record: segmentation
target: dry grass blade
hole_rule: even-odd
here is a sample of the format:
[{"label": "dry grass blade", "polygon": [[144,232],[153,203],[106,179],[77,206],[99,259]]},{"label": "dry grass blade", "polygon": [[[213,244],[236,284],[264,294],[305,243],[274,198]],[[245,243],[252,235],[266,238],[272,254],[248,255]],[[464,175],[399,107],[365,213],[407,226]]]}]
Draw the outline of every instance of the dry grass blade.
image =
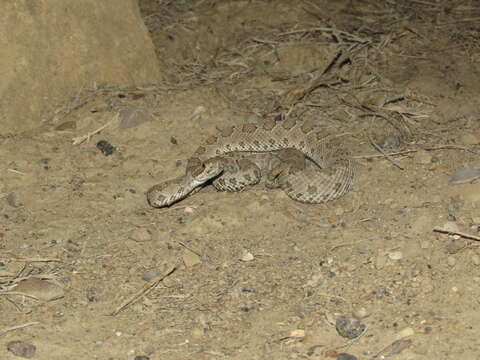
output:
[{"label": "dry grass blade", "polygon": [[453,231],[439,227],[435,227],[433,230],[433,231],[438,232],[445,233],[453,235],[457,235],[466,238],[471,239],[476,241],[480,241],[480,237],[473,235],[457,231]]},{"label": "dry grass blade", "polygon": [[365,159],[383,157],[386,155],[388,156],[407,155],[405,154],[413,153],[424,150],[425,151],[448,150],[448,149],[453,150],[460,150],[469,152],[475,154],[475,152],[467,148],[461,146],[455,145],[442,145],[444,146],[429,147],[425,147],[418,149],[412,149],[395,152],[391,153],[382,154],[360,155],[351,157],[357,159]]},{"label": "dry grass blade", "polygon": [[117,113],[116,117],[100,127],[93,131],[81,136],[76,137],[72,139],[72,144],[74,145],[78,145],[88,140],[94,135],[100,132],[110,125],[119,118]]},{"label": "dry grass blade", "polygon": [[366,44],[371,43],[371,39],[362,38],[348,32],[340,30],[334,28],[320,27],[316,27],[314,28],[294,30],[286,32],[280,33],[279,36],[283,36],[301,33],[320,32],[324,32],[330,34],[336,38],[340,42],[346,41],[351,42],[357,42],[362,44]]},{"label": "dry grass blade", "polygon": [[404,350],[411,346],[413,342],[412,341],[411,339],[401,339],[395,341],[389,345],[377,354],[370,359],[387,359],[387,358],[395,355],[400,353]]},{"label": "dry grass blade", "polygon": [[62,262],[62,260],[61,259],[53,258],[30,258],[16,257],[14,258],[9,258],[9,261],[18,261],[31,263],[36,262]]},{"label": "dry grass blade", "polygon": [[143,296],[147,295],[150,291],[154,289],[160,282],[170,275],[176,270],[176,266],[171,266],[163,274],[156,277],[150,281],[139,291],[125,301],[110,314],[110,315],[114,316],[131,304]]},{"label": "dry grass blade", "polygon": [[21,292],[9,291],[0,291],[0,296],[20,296],[36,300],[40,300],[39,299],[37,296]]},{"label": "dry grass blade", "polygon": [[480,22],[480,17],[475,17],[473,18],[467,18],[456,20],[451,22],[447,22],[439,24],[436,25],[438,26],[443,26],[455,24],[465,22]]},{"label": "dry grass blade", "polygon": [[279,109],[280,107],[289,108],[295,105],[307,97],[311,93],[316,89],[320,87],[331,87],[342,84],[344,82],[333,74],[328,76],[321,76],[317,79],[311,83],[302,86],[296,87],[292,89],[285,94],[282,99],[277,106],[275,110]]},{"label": "dry grass blade", "polygon": [[383,156],[395,166],[401,170],[403,170],[405,169],[394,160],[386,153],[384,151],[377,143],[376,144],[370,134],[367,134],[369,140],[372,146],[378,150]]},{"label": "dry grass blade", "polygon": [[96,83],[92,89],[80,88],[72,99],[64,106],[56,110],[53,119],[54,122],[59,122],[74,111],[79,109],[99,97],[103,95],[107,96],[107,98],[115,97],[121,94],[126,95],[124,94],[140,95],[158,92],[159,88],[158,86],[149,86],[127,87],[120,87],[113,85],[105,85],[97,86]]},{"label": "dry grass blade", "polygon": [[23,328],[40,324],[39,322],[31,322],[27,323],[10,327],[6,328],[0,330],[0,336],[12,331]]}]

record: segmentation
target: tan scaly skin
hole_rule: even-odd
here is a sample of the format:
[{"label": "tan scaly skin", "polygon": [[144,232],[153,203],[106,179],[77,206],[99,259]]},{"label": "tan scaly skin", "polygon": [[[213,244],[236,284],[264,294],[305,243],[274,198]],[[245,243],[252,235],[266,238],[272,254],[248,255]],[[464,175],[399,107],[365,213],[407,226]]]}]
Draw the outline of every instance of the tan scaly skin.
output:
[{"label": "tan scaly skin", "polygon": [[[271,168],[269,176],[275,176],[275,183],[287,193],[292,199],[307,203],[322,203],[336,199],[349,191],[354,182],[355,174],[355,166],[337,137],[327,136],[304,123],[290,119],[283,122],[267,121],[261,126],[250,124],[238,127],[232,127],[221,132],[218,136],[207,139],[204,145],[200,146],[188,161],[185,175],[154,186],[147,191],[147,199],[152,207],[165,207],[183,199],[198,189],[208,181],[213,179],[217,189],[235,191],[235,187],[228,187],[224,180],[222,188],[222,171],[225,177],[232,184],[236,182],[249,184],[245,181],[245,174],[242,170],[242,161],[233,160],[240,164],[240,169],[234,173],[229,173],[232,159],[226,155],[242,152],[274,154],[279,151],[286,149],[293,149],[304,154],[315,166],[295,165],[297,156],[287,160],[281,170]],[[243,164],[258,163],[256,158],[247,156]],[[281,165],[284,159],[279,155]],[[251,166],[248,173],[251,174]],[[258,169],[262,170],[261,164]]]}]

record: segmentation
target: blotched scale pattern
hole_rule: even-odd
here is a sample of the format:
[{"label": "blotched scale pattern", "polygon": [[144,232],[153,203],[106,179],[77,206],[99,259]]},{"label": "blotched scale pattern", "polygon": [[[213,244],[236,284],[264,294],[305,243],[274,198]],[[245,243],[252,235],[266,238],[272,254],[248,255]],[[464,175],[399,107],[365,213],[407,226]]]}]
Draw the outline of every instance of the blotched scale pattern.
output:
[{"label": "blotched scale pattern", "polygon": [[[288,196],[295,200],[307,203],[322,203],[336,199],[349,191],[354,183],[355,175],[355,167],[339,139],[334,136],[328,136],[305,123],[291,119],[279,122],[272,120],[267,121],[261,126],[250,124],[225,129],[216,136],[210,137],[193,155],[188,161],[185,175],[154,186],[147,191],[147,199],[154,208],[168,206],[186,197],[211,180],[218,190],[231,191],[239,191],[250,185],[257,184],[264,175],[267,179],[268,185],[282,188]],[[305,166],[305,157],[311,160],[316,166]],[[244,157],[238,153],[250,153]],[[297,154],[303,154],[303,161]],[[284,149],[295,149],[289,152]]]}]

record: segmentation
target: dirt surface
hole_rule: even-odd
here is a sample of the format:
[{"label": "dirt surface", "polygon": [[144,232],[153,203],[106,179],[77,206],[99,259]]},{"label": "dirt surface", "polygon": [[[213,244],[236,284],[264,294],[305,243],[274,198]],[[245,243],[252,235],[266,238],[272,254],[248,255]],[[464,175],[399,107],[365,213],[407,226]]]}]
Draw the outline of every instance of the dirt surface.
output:
[{"label": "dirt surface", "polygon": [[[80,93],[86,104],[65,113],[61,120],[26,133],[3,133],[0,138],[2,173],[0,185],[0,358],[13,360],[19,355],[40,359],[304,359],[375,359],[478,359],[480,346],[480,242],[480,183],[475,183],[475,173],[449,181],[459,168],[480,169],[480,25],[480,8],[476,2],[376,1],[341,2],[237,1],[164,2],[143,0],[141,6],[167,80],[148,88],[103,87]],[[341,135],[358,164],[358,178],[352,192],[336,201],[319,206],[296,203],[281,192],[257,186],[240,193],[219,193],[209,187],[167,209],[152,209],[145,201],[145,191],[152,185],[182,174],[189,155],[218,128],[260,121],[264,116],[281,120],[284,115],[312,122],[327,132]],[[447,228],[450,234],[433,231],[435,227]]]}]

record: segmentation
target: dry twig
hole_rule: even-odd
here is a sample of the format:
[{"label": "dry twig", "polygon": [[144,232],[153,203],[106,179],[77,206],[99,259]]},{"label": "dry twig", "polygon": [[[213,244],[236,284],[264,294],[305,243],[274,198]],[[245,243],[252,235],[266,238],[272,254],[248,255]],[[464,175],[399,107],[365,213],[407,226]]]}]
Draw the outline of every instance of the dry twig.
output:
[{"label": "dry twig", "polygon": [[39,322],[29,322],[31,323],[27,323],[20,325],[18,325],[0,330],[0,336],[5,334],[5,333],[13,331],[19,329],[23,328],[40,324]]},{"label": "dry twig", "polygon": [[435,227],[433,230],[433,231],[438,232],[445,233],[453,235],[457,235],[462,237],[477,241],[480,241],[480,237],[473,235],[457,231],[453,231],[439,227]]},{"label": "dry twig", "polygon": [[330,34],[335,37],[340,43],[343,37],[351,42],[357,42],[363,44],[371,43],[370,39],[361,38],[353,34],[340,30],[334,28],[318,27],[315,28],[305,29],[294,30],[278,34],[279,36],[283,36],[301,33],[316,32],[324,32]]},{"label": "dry twig", "polygon": [[367,134],[368,137],[371,144],[389,161],[395,166],[401,170],[404,170],[404,168],[391,158],[391,156],[384,152],[384,150],[377,144],[374,141],[370,134]]},{"label": "dry twig", "polygon": [[87,140],[88,140],[94,135],[100,132],[104,129],[110,125],[117,119],[118,119],[118,113],[117,116],[113,119],[108,122],[99,128],[95,130],[84,135],[73,138],[72,141],[73,145],[77,145],[82,143]]},{"label": "dry twig", "polygon": [[361,155],[354,156],[351,158],[358,159],[365,159],[381,157],[385,157],[385,155],[390,156],[403,155],[420,151],[431,151],[449,149],[466,151],[475,154],[475,152],[465,147],[456,145],[440,145],[442,146],[430,147],[425,147],[418,149],[412,149],[399,151],[397,152],[381,154]]},{"label": "dry twig", "polygon": [[176,266],[172,265],[170,268],[161,275],[157,276],[146,284],[145,284],[143,288],[125,301],[109,315],[115,316],[116,315],[125,308],[143,296],[147,295],[150,291],[154,289],[159,283],[176,270]]}]

